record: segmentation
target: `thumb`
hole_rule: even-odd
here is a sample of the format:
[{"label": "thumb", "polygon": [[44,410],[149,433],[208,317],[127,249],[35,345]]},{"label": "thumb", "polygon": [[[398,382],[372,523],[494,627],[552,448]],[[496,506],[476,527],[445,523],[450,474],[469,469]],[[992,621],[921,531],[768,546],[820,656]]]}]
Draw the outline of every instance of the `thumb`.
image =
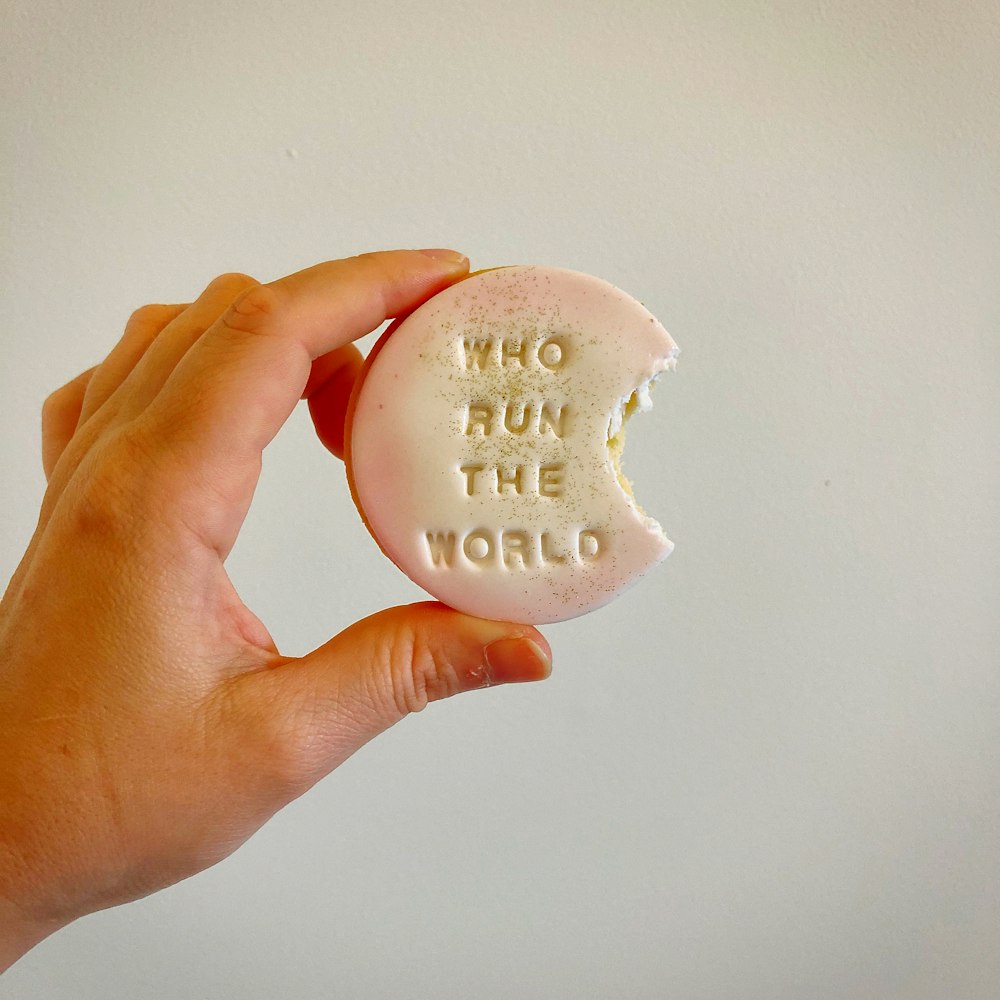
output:
[{"label": "thumb", "polygon": [[256,702],[254,717],[268,717],[268,730],[281,745],[276,748],[292,797],[305,791],[363,745],[407,715],[422,710],[427,704],[462,692],[501,684],[545,679],[551,671],[551,649],[539,632],[530,626],[478,619],[432,601],[383,611],[354,624],[309,655],[239,678],[250,687],[243,692]]}]

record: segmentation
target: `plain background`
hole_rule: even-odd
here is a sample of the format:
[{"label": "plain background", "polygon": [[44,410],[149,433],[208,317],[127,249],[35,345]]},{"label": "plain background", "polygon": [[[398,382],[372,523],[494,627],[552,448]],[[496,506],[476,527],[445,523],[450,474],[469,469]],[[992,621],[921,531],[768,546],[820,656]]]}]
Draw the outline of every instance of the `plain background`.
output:
[{"label": "plain background", "polygon": [[[137,304],[190,299],[216,273],[237,268],[265,280],[323,259],[392,246],[458,246],[479,266],[543,262],[598,273],[643,300],[682,345],[679,369],[656,388],[654,412],[633,422],[625,461],[639,497],[678,545],[671,560],[608,609],[547,630],[557,658],[549,683],[464,696],[405,721],[284,812],[229,861],[154,898],[83,920],[34,950],[0,984],[10,1000],[189,998],[678,998],[682,1000],[987,1000],[1000,990],[1000,389],[1000,81],[1000,12],[992,0],[758,3],[754,0],[583,0],[156,3],[7,0],[3,17],[3,156],[0,568],[9,575],[29,537],[42,490],[36,418],[46,393],[104,356]],[[353,510],[340,465],[323,452],[300,411],[273,445],[231,572],[286,653],[304,653],[361,615],[422,596],[379,553]]]}]

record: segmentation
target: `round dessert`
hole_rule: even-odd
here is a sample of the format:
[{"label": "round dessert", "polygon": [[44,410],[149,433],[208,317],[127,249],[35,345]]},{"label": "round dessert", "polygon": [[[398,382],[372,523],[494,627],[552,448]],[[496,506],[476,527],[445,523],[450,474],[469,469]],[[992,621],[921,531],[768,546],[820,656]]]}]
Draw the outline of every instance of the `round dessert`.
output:
[{"label": "round dessert", "polygon": [[478,272],[442,291],[387,331],[369,354],[349,405],[345,435],[347,469],[352,495],[373,538],[402,571],[441,602],[479,617],[533,624],[565,620],[604,606],[674,548],[655,521],[639,508],[620,466],[625,420],[636,410],[649,409],[649,386],[676,362],[677,347],[660,323],[640,303],[604,280],[563,268],[513,266]]}]

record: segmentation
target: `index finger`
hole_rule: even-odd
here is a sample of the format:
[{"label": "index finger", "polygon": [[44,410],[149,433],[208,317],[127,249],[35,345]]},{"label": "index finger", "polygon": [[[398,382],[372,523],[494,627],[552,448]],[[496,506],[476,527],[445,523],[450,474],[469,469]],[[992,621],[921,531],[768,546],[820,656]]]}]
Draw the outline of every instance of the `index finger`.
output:
[{"label": "index finger", "polygon": [[405,314],[468,272],[468,259],[455,251],[397,251],[373,253],[322,263],[244,292],[183,357],[141,419],[146,429],[165,444],[188,484],[208,483],[225,509],[206,512],[204,535],[215,547],[229,551],[256,485],[262,451],[285,422],[304,392],[315,360],[377,329],[386,319]]}]

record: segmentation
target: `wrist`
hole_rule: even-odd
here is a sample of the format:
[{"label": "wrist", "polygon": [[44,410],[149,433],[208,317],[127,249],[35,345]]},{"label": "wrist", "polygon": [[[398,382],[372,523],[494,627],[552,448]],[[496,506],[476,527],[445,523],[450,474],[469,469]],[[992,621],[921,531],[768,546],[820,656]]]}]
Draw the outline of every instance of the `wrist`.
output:
[{"label": "wrist", "polygon": [[59,925],[55,923],[49,926],[29,919],[21,908],[0,896],[0,975],[4,972],[26,953],[52,933],[59,929]]},{"label": "wrist", "polygon": [[0,867],[0,975],[24,955],[43,940],[68,923],[57,918],[45,918],[32,913],[30,906],[18,901],[10,892],[10,884],[5,884],[4,871]]}]

